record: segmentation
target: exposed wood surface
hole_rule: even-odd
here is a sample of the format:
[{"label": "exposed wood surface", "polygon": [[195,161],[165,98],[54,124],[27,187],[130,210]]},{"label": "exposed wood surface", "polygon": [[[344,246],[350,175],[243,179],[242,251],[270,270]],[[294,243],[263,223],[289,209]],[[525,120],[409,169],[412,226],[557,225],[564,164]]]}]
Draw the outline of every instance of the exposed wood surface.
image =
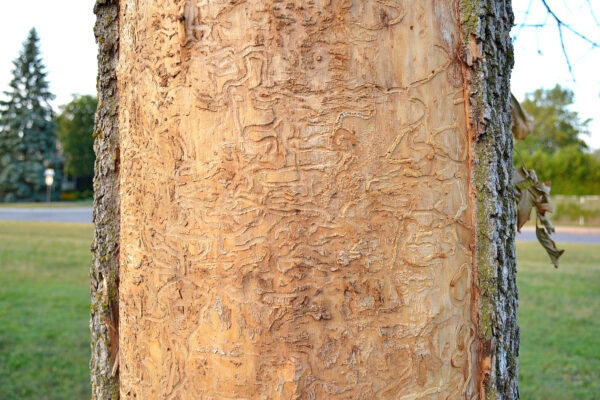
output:
[{"label": "exposed wood surface", "polygon": [[465,106],[459,2],[376,0],[295,2],[251,1],[175,1],[121,0],[118,79],[121,149],[120,190],[120,395],[126,399],[369,399],[470,398],[478,395],[476,292],[474,288],[474,231],[469,140]]}]

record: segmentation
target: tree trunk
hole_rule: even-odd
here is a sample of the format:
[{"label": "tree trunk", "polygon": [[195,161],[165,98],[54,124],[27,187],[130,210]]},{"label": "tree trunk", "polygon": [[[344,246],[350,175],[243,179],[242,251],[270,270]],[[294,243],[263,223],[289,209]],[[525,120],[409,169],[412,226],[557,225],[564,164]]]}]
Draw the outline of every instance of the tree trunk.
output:
[{"label": "tree trunk", "polygon": [[515,215],[511,187],[512,143],[510,134],[509,79],[512,63],[510,2],[497,0],[408,0],[250,1],[179,0],[171,2],[99,0],[97,5],[100,72],[96,180],[94,263],[92,270],[92,369],[93,399],[109,399],[119,395],[126,399],[315,399],[517,398],[518,329],[516,322],[514,231]]}]

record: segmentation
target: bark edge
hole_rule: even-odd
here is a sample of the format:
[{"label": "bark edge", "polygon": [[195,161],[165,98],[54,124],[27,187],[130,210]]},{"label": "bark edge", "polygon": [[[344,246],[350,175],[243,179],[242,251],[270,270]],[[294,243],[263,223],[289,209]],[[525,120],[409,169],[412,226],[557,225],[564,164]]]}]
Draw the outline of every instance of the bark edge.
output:
[{"label": "bark edge", "polygon": [[472,182],[476,243],[475,258],[478,299],[477,307],[479,344],[478,352],[480,371],[480,397],[488,399],[518,399],[518,356],[520,337],[517,321],[518,293],[516,283],[515,225],[516,221],[515,201],[512,180],[513,158],[513,140],[511,132],[510,91],[510,75],[514,63],[512,41],[510,35],[513,19],[511,0],[461,0],[461,14],[465,62],[467,66],[467,110],[470,121],[472,148]]},{"label": "bark edge", "polygon": [[91,289],[90,325],[91,341],[91,358],[90,363],[92,400],[114,400],[119,398],[118,359],[118,287],[120,215],[119,210],[119,155],[118,100],[116,71],[118,59],[119,45],[118,16],[119,11],[118,0],[97,0],[93,10],[97,17],[94,32],[99,47],[98,58],[98,76],[97,80],[98,100],[94,134],[96,138],[94,148],[96,155],[94,186],[94,204],[93,219],[95,227],[93,243],[91,249],[93,253],[93,261],[90,273]]}]

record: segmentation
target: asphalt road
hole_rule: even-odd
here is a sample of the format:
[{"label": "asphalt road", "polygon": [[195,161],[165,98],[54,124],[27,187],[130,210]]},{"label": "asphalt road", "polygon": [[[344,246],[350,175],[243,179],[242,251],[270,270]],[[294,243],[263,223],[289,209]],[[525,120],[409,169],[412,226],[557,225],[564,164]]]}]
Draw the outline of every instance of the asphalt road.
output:
[{"label": "asphalt road", "polygon": [[[571,243],[594,244],[600,244],[600,234],[594,233],[564,233],[558,232],[550,236],[556,242],[559,248],[561,243]],[[537,236],[536,238],[535,232],[523,232],[519,233],[518,232],[516,237],[517,241],[537,241]]]},{"label": "asphalt road", "polygon": [[[76,208],[0,208],[0,220],[16,220],[31,221],[54,222],[85,223],[92,223],[92,207],[78,207]],[[600,244],[600,233],[597,229],[593,231],[585,233],[573,232],[558,232],[551,237],[560,247],[560,243],[571,243]],[[537,241],[535,234],[532,230],[527,230],[517,234],[517,241]]]},{"label": "asphalt road", "polygon": [[84,223],[92,223],[92,207],[78,207],[76,208],[0,208],[0,220],[15,220],[30,221],[53,222]]}]

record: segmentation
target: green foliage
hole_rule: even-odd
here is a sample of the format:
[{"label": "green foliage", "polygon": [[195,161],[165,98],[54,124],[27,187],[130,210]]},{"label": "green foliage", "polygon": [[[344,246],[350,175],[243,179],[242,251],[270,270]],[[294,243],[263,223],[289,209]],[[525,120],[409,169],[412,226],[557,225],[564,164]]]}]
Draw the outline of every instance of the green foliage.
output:
[{"label": "green foliage", "polygon": [[551,154],[542,150],[538,150],[532,153],[520,152],[515,156],[515,164],[520,167],[525,165],[535,169],[541,181],[551,182],[553,194],[572,195],[593,195],[600,194],[600,159],[593,154],[581,151],[577,146],[568,146],[557,151]]},{"label": "green foliage", "polygon": [[56,134],[52,109],[49,102],[53,97],[49,90],[45,69],[40,56],[39,41],[36,31],[32,28],[19,56],[14,62],[13,77],[9,85],[9,90],[5,92],[7,100],[0,102],[0,201],[44,201],[46,189],[44,173],[45,168],[53,168],[56,172],[54,189],[60,188],[61,178],[60,169],[61,165],[56,146]]},{"label": "green foliage", "polygon": [[552,89],[539,89],[527,95],[525,100],[521,104],[524,110],[534,118],[534,128],[532,133],[524,140],[517,145],[519,151],[533,152],[539,150],[549,153],[554,153],[567,146],[572,146],[580,150],[588,149],[586,143],[580,138],[580,134],[589,134],[588,127],[590,120],[581,120],[577,112],[569,110],[574,100],[574,93],[569,89],[557,85]]},{"label": "green foliage", "polygon": [[93,180],[95,156],[93,148],[94,139],[92,135],[94,127],[94,119],[97,106],[97,100],[94,96],[85,95],[83,96],[75,96],[73,100],[66,105],[61,107],[61,114],[56,118],[58,137],[62,147],[65,160],[64,172],[77,180],[77,187],[80,189],[91,189],[93,186]]},{"label": "green foliage", "polygon": [[572,195],[587,195],[600,194],[600,156],[588,151],[586,143],[581,139],[582,135],[588,134],[588,125],[591,120],[581,120],[577,112],[569,110],[575,97],[571,90],[558,85],[551,89],[539,89],[527,95],[526,99],[521,103],[522,108],[534,118],[533,131],[525,139],[516,142],[515,167],[534,168],[540,181],[551,182],[553,194]]}]

